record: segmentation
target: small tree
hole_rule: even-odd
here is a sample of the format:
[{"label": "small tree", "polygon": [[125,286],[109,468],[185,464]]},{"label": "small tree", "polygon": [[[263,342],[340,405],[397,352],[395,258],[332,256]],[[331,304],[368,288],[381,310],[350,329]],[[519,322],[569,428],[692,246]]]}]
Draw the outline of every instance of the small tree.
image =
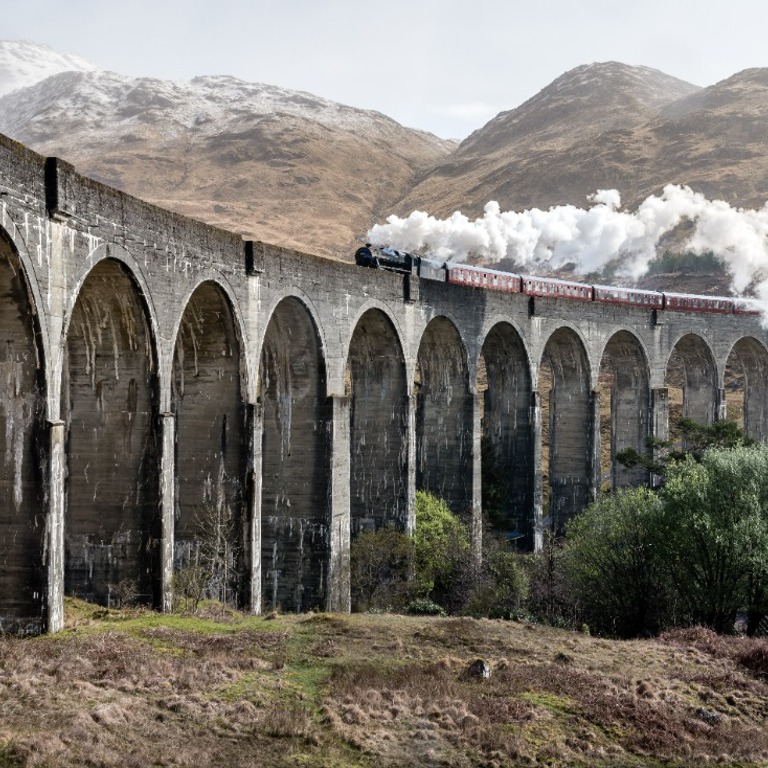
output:
[{"label": "small tree", "polygon": [[654,634],[663,627],[670,599],[670,592],[658,544],[658,528],[662,511],[660,498],[646,488],[631,488],[604,495],[568,524],[566,532],[566,569],[574,591],[578,595],[584,618],[598,632],[627,637]]},{"label": "small tree", "polygon": [[736,612],[745,609],[749,615],[748,629],[753,632],[766,611],[768,572],[768,445],[754,447],[738,447],[730,449],[712,449],[704,453],[700,464],[691,459],[670,467],[662,494],[663,506],[659,540],[676,587],[695,620],[719,632],[732,631]]},{"label": "small tree", "polygon": [[472,587],[467,601],[463,608],[463,613],[474,617],[509,618],[520,611],[528,595],[528,576],[521,564],[523,557],[510,549],[510,545],[504,536],[486,531],[483,538],[483,558],[481,570]]},{"label": "small tree", "polygon": [[230,505],[210,503],[196,508],[193,536],[181,562],[177,563],[173,581],[174,600],[177,610],[195,610],[203,599],[215,600],[224,605],[236,607],[240,596],[241,580],[239,565],[242,550],[237,517]]},{"label": "small tree", "polygon": [[565,553],[562,538],[548,530],[544,531],[543,550],[526,556],[522,560],[529,584],[527,606],[532,616],[552,626],[577,627],[580,621],[580,610],[578,596],[573,590],[565,566]]},{"label": "small tree", "polygon": [[465,601],[470,579],[470,559],[471,553],[470,536],[466,526],[453,514],[445,501],[420,490],[416,495],[416,515],[413,539],[415,558],[415,577],[423,593],[452,613]]},{"label": "small tree", "polygon": [[413,541],[409,536],[392,526],[386,526],[376,531],[366,531],[357,536],[351,545],[350,554],[352,601],[355,610],[401,610],[412,596],[414,589],[410,577],[414,555]]}]

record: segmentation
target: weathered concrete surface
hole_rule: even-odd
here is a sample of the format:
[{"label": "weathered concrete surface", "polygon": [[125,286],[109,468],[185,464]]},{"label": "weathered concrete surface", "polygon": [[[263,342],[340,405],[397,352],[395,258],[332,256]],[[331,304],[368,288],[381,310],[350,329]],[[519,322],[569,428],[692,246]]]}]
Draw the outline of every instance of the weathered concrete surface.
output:
[{"label": "weathered concrete surface", "polygon": [[351,400],[351,532],[353,537],[364,530],[373,531],[386,524],[394,524],[403,529],[408,525],[408,456],[407,430],[409,402],[404,355],[392,323],[382,311],[373,309],[365,313],[357,324],[350,343],[348,358],[348,375]]},{"label": "weathered concrete surface", "polygon": [[200,285],[191,296],[182,317],[175,348],[173,370],[173,404],[176,421],[174,564],[175,569],[197,568],[206,574],[205,596],[236,604],[246,603],[247,581],[244,564],[244,484],[248,442],[239,334],[226,296],[212,281]]},{"label": "weathered concrete surface", "polygon": [[67,427],[68,476],[65,521],[65,591],[78,597],[110,605],[128,589],[145,602],[153,601],[158,571],[155,561],[159,555],[157,451],[155,431],[157,401],[154,351],[149,327],[139,295],[123,264],[106,258],[95,265],[81,287],[69,322],[63,367],[61,416]]},{"label": "weathered concrete surface", "polygon": [[327,436],[331,414],[326,399],[325,365],[316,327],[304,305],[295,298],[286,298],[276,308],[269,322],[262,347],[262,360],[259,378],[259,396],[263,405],[261,541],[263,576],[263,606],[299,611],[320,609],[325,605],[329,544],[329,480],[330,458]]},{"label": "weathered concrete surface", "polygon": [[146,602],[169,608],[174,571],[193,561],[199,548],[198,522],[216,526],[226,517],[230,554],[223,559],[222,594],[258,610],[349,609],[349,543],[359,531],[391,522],[411,530],[416,488],[439,492],[472,526],[479,542],[481,439],[489,444],[505,477],[509,526],[539,544],[546,528],[559,528],[592,497],[603,475],[616,485],[637,480],[611,467],[610,457],[623,447],[642,445],[646,432],[667,436],[671,409],[705,422],[737,410],[750,435],[768,435],[768,338],[755,317],[658,312],[572,301],[498,294],[344,264],[240,238],[145,204],[78,175],[71,167],[0,137],[0,359],[2,375],[0,485],[7,501],[0,515],[0,619],[3,629],[33,632],[61,627],[64,590],[106,603],[131,588]]},{"label": "weathered concrete surface", "polygon": [[4,597],[0,622],[0,631],[19,632],[39,632],[44,625],[43,609],[45,588],[44,535],[45,528],[43,468],[41,464],[44,448],[43,410],[44,374],[38,343],[35,318],[23,271],[10,246],[3,237],[0,242],[0,386],[0,494],[3,500],[0,509],[0,594]]},{"label": "weathered concrete surface", "polygon": [[531,392],[530,367],[522,340],[516,330],[508,323],[499,323],[490,330],[481,348],[485,374],[478,374],[478,387],[483,389],[483,437],[487,444],[485,456],[492,462],[498,483],[502,485],[504,512],[507,522],[507,531],[514,532],[521,537],[520,546],[531,548],[533,534],[531,510],[533,501],[533,442],[531,438]]},{"label": "weathered concrete surface", "polygon": [[609,476],[611,488],[643,483],[648,479],[644,470],[637,468],[629,469],[615,461],[616,454],[629,448],[643,453],[646,449],[646,437],[649,433],[650,395],[648,376],[648,364],[638,339],[626,331],[620,331],[608,341],[602,358],[600,370],[600,396],[607,401],[601,404],[607,416],[606,428],[600,430],[601,440],[604,433],[607,439],[602,451],[607,472],[601,474]]}]

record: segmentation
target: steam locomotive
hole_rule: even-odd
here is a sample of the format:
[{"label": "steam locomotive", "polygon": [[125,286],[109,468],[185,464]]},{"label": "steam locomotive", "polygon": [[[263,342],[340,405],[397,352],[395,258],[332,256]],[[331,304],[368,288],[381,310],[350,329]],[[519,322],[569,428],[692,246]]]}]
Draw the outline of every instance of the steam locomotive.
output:
[{"label": "steam locomotive", "polygon": [[757,302],[744,298],[704,296],[692,294],[654,291],[633,288],[588,284],[575,281],[511,273],[447,261],[440,262],[386,246],[365,245],[355,252],[355,262],[361,266],[417,275],[422,278],[504,293],[519,293],[527,296],[598,302],[619,305],[640,307],[650,310],[664,310],[727,314],[760,315],[761,311]]}]

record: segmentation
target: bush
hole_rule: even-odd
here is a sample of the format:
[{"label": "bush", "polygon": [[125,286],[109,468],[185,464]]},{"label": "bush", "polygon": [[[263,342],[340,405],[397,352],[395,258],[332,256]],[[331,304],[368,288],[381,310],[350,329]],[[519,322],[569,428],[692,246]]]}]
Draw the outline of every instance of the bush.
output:
[{"label": "bush", "polygon": [[427,600],[451,612],[462,603],[466,593],[470,559],[470,538],[467,529],[442,500],[426,492],[416,492],[416,523],[414,535],[410,537],[391,526],[360,534],[351,545],[351,578],[353,606],[356,610],[404,610],[411,601]]},{"label": "bush", "polygon": [[761,619],[768,611],[768,445],[725,449],[711,449],[702,455],[701,464],[689,459],[671,467],[662,493],[663,507],[659,544],[675,586],[693,620],[718,632],[733,632],[736,613],[740,610],[747,610],[749,635],[755,633]]},{"label": "bush", "polygon": [[428,598],[417,598],[408,603],[405,609],[405,612],[412,615],[431,616],[447,616],[446,612],[444,608]]},{"label": "bush", "polygon": [[657,495],[645,488],[631,488],[602,496],[568,524],[566,531],[565,567],[571,588],[578,597],[584,620],[597,632],[627,637],[655,634],[664,626],[670,603],[670,590],[658,543],[658,529],[661,516],[661,502]]},{"label": "bush", "polygon": [[465,601],[470,577],[471,544],[469,532],[464,524],[453,514],[445,501],[425,492],[418,491],[416,495],[415,529],[413,538],[415,557],[415,576],[419,593],[429,597],[452,613]]},{"label": "bush", "polygon": [[528,577],[521,564],[521,557],[509,549],[509,545],[505,539],[487,533],[484,539],[485,547],[482,570],[471,591],[462,612],[473,617],[508,618],[518,615],[522,610],[528,595]]},{"label": "bush", "polygon": [[359,611],[374,610],[401,610],[412,597],[414,586],[410,578],[414,553],[413,540],[404,533],[391,526],[385,526],[377,531],[362,533],[352,542],[350,552],[352,601],[354,609]]}]

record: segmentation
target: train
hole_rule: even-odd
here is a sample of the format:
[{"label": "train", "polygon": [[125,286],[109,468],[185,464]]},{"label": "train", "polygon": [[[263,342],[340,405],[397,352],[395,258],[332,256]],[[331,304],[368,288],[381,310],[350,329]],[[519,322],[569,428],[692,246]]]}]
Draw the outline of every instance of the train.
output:
[{"label": "train", "polygon": [[355,252],[356,265],[365,267],[418,275],[423,278],[502,293],[518,293],[530,297],[552,298],[638,307],[650,310],[665,310],[701,313],[734,314],[759,316],[763,313],[757,301],[748,298],[709,296],[671,292],[660,292],[635,288],[593,284],[555,278],[505,272],[456,262],[433,260],[385,245],[366,244]]}]

